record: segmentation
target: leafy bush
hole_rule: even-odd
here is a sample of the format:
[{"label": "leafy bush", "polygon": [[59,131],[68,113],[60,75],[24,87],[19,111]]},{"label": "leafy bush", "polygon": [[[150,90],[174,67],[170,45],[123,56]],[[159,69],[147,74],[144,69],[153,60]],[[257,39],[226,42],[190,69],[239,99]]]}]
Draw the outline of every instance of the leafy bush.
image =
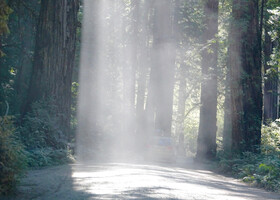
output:
[{"label": "leafy bush", "polygon": [[72,133],[71,134],[72,138],[76,138],[74,137],[78,122],[77,118],[77,114],[78,98],[78,92],[79,84],[77,82],[73,82],[72,84],[71,91],[72,98],[71,109],[71,116],[70,125]]},{"label": "leafy bush", "polygon": [[225,173],[229,173],[237,178],[241,179],[245,182],[251,183],[269,190],[275,191],[279,191],[280,187],[280,161],[279,157],[275,156],[269,156],[262,154],[258,155],[251,153],[246,152],[246,153],[240,156],[235,156],[232,158],[220,158],[219,165],[219,170]]},{"label": "leafy bush", "polygon": [[278,120],[274,121],[276,122],[271,122],[269,126],[267,126],[263,125],[262,130],[262,144],[261,149],[262,147],[262,153],[267,154],[265,155],[275,154],[273,155],[278,154],[276,155],[280,156],[280,121]]},{"label": "leafy bush", "polygon": [[19,130],[21,138],[28,152],[29,158],[28,162],[29,166],[34,167],[44,166],[51,165],[60,164],[74,160],[68,147],[69,145],[66,133],[64,133],[60,124],[59,116],[56,112],[56,108],[54,103],[50,101],[43,101],[35,102],[32,106],[31,112],[26,115],[23,121],[22,125]]},{"label": "leafy bush", "polygon": [[219,152],[218,156],[219,160],[219,171],[226,173],[230,173],[236,177],[241,179],[245,182],[252,183],[261,187],[274,191],[280,191],[280,122],[276,121],[267,126],[263,126],[262,133],[262,137],[261,154],[257,154],[246,152],[241,155],[237,155],[231,156],[227,155],[223,152]]},{"label": "leafy bush", "polygon": [[5,194],[9,193],[13,191],[20,175],[21,175],[24,170],[26,166],[26,156],[24,151],[24,147],[23,145],[15,134],[15,129],[12,123],[11,117],[0,117],[0,194]]}]

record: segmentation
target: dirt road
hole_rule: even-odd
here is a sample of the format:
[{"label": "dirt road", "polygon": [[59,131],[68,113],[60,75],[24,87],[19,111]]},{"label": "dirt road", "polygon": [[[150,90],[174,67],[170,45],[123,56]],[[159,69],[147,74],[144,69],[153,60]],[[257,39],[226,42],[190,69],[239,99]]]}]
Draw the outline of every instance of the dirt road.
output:
[{"label": "dirt road", "polygon": [[187,165],[181,166],[156,165],[152,164],[147,165],[139,164],[111,163],[105,164],[89,164],[85,165],[79,164],[67,165],[29,171],[26,178],[24,178],[19,189],[19,194],[15,197],[8,198],[15,200],[30,200],[34,199],[51,200],[77,200],[100,199],[181,199],[187,200],[189,199],[204,200],[265,200],[280,199],[280,195],[263,191],[263,190],[250,187],[243,183],[237,180],[219,175],[200,167],[195,167]]}]

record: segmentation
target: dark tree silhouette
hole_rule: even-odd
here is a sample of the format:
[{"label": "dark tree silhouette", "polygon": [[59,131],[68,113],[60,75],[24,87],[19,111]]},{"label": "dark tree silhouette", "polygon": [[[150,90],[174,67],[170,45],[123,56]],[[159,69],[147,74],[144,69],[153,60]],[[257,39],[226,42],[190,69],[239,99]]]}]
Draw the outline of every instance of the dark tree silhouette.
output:
[{"label": "dark tree silhouette", "polygon": [[39,21],[37,28],[34,61],[30,87],[28,94],[27,102],[25,106],[25,112],[29,111],[32,103],[39,100],[44,99],[53,98],[57,107],[57,112],[61,116],[60,120],[62,125],[66,131],[69,129],[70,117],[72,75],[74,64],[76,42],[77,14],[79,7],[79,0],[67,1],[42,0],[40,12]]},{"label": "dark tree silhouette", "polygon": [[262,105],[262,87],[261,64],[260,41],[258,13],[258,1],[250,0],[233,0],[232,19],[230,31],[231,34],[229,48],[229,63],[231,74],[231,103],[232,125],[232,146],[233,152],[242,152],[247,151],[258,152],[261,140]]}]

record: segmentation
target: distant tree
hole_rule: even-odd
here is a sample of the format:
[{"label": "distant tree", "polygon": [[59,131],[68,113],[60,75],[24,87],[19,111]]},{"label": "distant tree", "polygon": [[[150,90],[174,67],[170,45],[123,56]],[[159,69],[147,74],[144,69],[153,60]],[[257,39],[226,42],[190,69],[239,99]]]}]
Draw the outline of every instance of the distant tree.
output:
[{"label": "distant tree", "polygon": [[278,68],[274,66],[273,66],[269,63],[271,60],[271,55],[273,54],[273,50],[276,46],[278,42],[274,41],[269,33],[273,29],[269,22],[270,15],[267,9],[271,9],[275,6],[271,5],[273,1],[267,4],[267,0],[263,0],[263,21],[263,29],[264,35],[263,48],[263,63],[265,72],[264,85],[264,111],[263,115],[264,119],[263,120],[265,124],[271,120],[273,121],[278,118],[278,109],[279,104],[278,99],[278,80],[279,82],[278,73]]},{"label": "distant tree", "polygon": [[216,118],[217,112],[217,53],[218,43],[216,40],[216,36],[218,32],[218,0],[207,0],[204,5],[205,21],[205,28],[202,41],[205,46],[201,54],[202,59],[201,63],[202,73],[203,79],[201,85],[201,99],[200,116],[199,129],[197,143],[197,152],[196,156],[198,159],[203,158],[210,159],[216,156],[216,146],[217,116]]},{"label": "distant tree", "polygon": [[233,0],[232,14],[232,18],[230,30],[229,47],[229,61],[231,80],[231,107],[232,129],[232,148],[233,152],[243,152],[245,151],[258,152],[260,147],[261,139],[262,106],[262,86],[261,63],[259,23],[258,6],[258,1],[252,0]]},{"label": "distant tree", "polygon": [[172,11],[173,3],[168,0],[155,0],[154,3],[154,15],[153,34],[152,65],[151,69],[150,82],[150,87],[148,100],[147,104],[151,103],[154,110],[153,115],[154,115],[155,123],[154,127],[159,130],[166,135],[171,135],[172,112],[173,102],[174,77],[175,67],[175,42],[173,36],[172,15],[173,15]]},{"label": "distant tree", "polygon": [[151,50],[150,46],[149,41],[151,37],[151,32],[150,28],[151,18],[150,18],[152,10],[151,5],[151,1],[144,0],[138,12],[138,19],[137,24],[138,22],[137,43],[137,68],[136,72],[137,76],[136,82],[137,86],[136,93],[136,140],[139,146],[139,150],[141,150],[145,141],[145,136],[146,138],[148,132],[147,128],[147,122],[145,112],[145,103],[147,87],[148,78],[148,74],[150,66],[150,54]]},{"label": "distant tree", "polygon": [[42,0],[36,36],[36,40],[34,60],[29,91],[28,92],[27,102],[24,109],[27,113],[30,109],[31,104],[38,100],[51,98],[56,101],[57,113],[60,116],[61,124],[64,130],[68,130],[70,125],[70,116],[72,75],[74,64],[76,40],[77,18],[77,14],[79,6],[79,0],[66,1]]},{"label": "distant tree", "polygon": [[186,77],[187,69],[186,71],[187,66],[182,63],[180,65],[178,77],[179,81],[178,101],[177,115],[176,122],[176,130],[175,135],[178,136],[179,142],[178,140],[180,151],[181,152],[177,152],[181,154],[184,152],[182,152],[184,144],[184,125],[186,105],[187,94],[186,83]]},{"label": "distant tree", "polygon": [[133,0],[124,6],[124,9],[129,8],[130,12],[126,16],[124,11],[123,22],[122,35],[124,35],[122,54],[126,57],[123,61],[122,68],[123,79],[122,77],[123,86],[122,91],[123,89],[123,102],[122,100],[123,117],[127,120],[124,120],[122,125],[123,129],[122,131],[125,135],[129,143],[135,135],[135,131],[136,131],[135,127],[136,111],[135,107],[136,85],[136,74],[137,66],[139,62],[138,51],[139,33],[138,28],[139,30],[140,5],[141,1]]},{"label": "distant tree", "polygon": [[225,92],[224,111],[224,116],[223,135],[223,149],[228,152],[231,150],[231,135],[232,131],[231,118],[231,105],[230,86],[230,70],[228,65],[227,64],[225,87]]},{"label": "distant tree", "polygon": [[[186,15],[182,8],[183,8],[182,4],[180,0],[176,0],[174,10],[174,33],[176,40],[176,48],[177,56],[176,61],[177,65],[175,78],[176,77],[178,84],[178,95],[177,104],[178,104],[177,108],[177,112],[175,124],[175,135],[178,139],[178,155],[184,156],[185,152],[184,145],[184,131],[185,125],[184,120],[185,122],[186,106],[186,100],[190,94],[191,90],[187,92],[187,73],[190,67],[186,63],[186,58],[185,54],[186,48],[185,46],[187,46],[184,41],[186,38],[184,38],[185,31],[183,29],[184,25],[179,23],[182,21],[184,13]],[[188,40],[190,37],[189,35],[187,36]]]}]

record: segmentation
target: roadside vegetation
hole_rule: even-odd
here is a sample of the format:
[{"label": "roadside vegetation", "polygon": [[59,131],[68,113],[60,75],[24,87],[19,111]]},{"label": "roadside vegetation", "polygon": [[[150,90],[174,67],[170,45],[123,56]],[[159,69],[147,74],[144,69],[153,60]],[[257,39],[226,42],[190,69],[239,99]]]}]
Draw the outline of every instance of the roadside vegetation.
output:
[{"label": "roadside vegetation", "polygon": [[240,155],[231,155],[231,156],[223,151],[219,152],[217,157],[218,161],[218,171],[222,173],[233,175],[235,177],[253,185],[264,188],[270,191],[274,191],[279,192],[280,190],[280,121],[276,120],[275,122],[272,122],[267,125],[263,125],[262,130],[262,136],[261,153],[259,154],[254,153],[250,152],[245,152]]},{"label": "roadside vegetation", "polygon": [[[55,108],[50,107],[51,104],[44,102],[37,102],[32,105],[32,111],[27,114],[24,118],[21,126],[16,127],[15,124],[18,124],[20,119],[12,116],[8,116],[0,117],[0,190],[0,194],[5,194],[14,193],[17,184],[27,169],[31,169],[49,166],[59,165],[69,163],[73,163],[75,160],[73,153],[73,145],[63,133],[63,132],[60,128],[57,116],[54,113]],[[73,129],[70,136],[73,143],[73,136],[75,125],[72,125]]]},{"label": "roadside vegetation", "polygon": [[[135,145],[139,152],[145,151],[148,136],[152,136],[158,130],[165,136],[172,137],[184,156],[192,156],[199,160],[215,161],[219,171],[236,177],[248,183],[273,191],[280,191],[280,136],[279,103],[280,33],[280,0],[139,0],[90,1],[85,8],[81,0],[62,1],[54,0],[0,0],[0,195],[16,192],[16,187],[26,170],[74,162],[78,151],[87,161],[90,156],[96,158],[108,149],[119,157],[121,148]],[[84,32],[82,45],[81,32],[82,22]]]},{"label": "roadside vegetation", "polygon": [[12,121],[11,117],[6,116],[4,117],[0,117],[0,174],[0,194],[5,194],[9,193],[14,192],[15,187],[20,178],[27,166],[27,153],[19,137],[15,133],[15,128]]}]

